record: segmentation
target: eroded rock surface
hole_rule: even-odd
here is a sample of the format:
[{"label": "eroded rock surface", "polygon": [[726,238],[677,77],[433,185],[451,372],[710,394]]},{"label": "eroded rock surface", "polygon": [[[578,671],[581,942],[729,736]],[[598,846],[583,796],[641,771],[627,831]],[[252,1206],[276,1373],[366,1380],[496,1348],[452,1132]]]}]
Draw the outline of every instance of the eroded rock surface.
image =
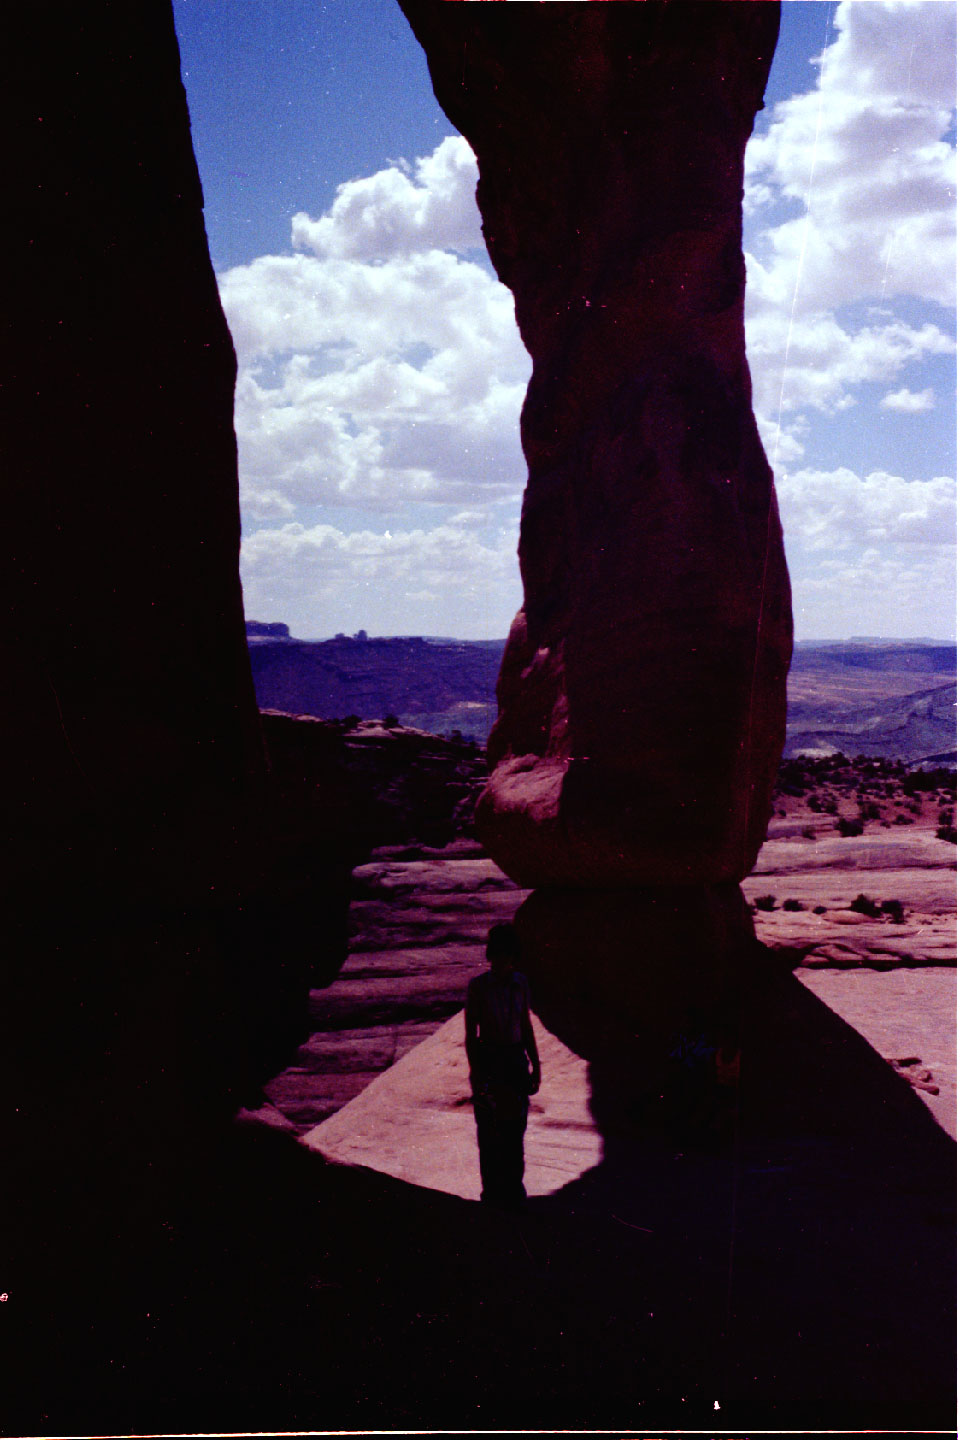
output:
[{"label": "eroded rock surface", "polygon": [[438,100],[477,153],[484,236],[499,277],[513,290],[520,332],[534,362],[522,419],[522,439],[529,470],[519,546],[525,601],[510,634],[499,683],[500,716],[488,746],[495,768],[478,812],[479,829],[494,858],[523,885],[709,884],[745,876],[762,841],[784,732],[785,682],[791,647],[790,599],[772,478],[754,423],[743,330],[744,264],[741,249],[742,156],[762,94],[777,34],[778,6],[768,3],[475,6],[403,0],[403,8],[426,51]]},{"label": "eroded rock surface", "polygon": [[310,992],[310,1035],[264,1088],[265,1103],[244,1111],[243,1117],[304,1133],[340,1109],[462,1007],[468,980],[485,969],[484,946],[490,925],[511,919],[524,895],[474,843],[463,838],[439,851],[414,845],[383,847],[354,872],[351,912],[351,953],[333,984]]}]

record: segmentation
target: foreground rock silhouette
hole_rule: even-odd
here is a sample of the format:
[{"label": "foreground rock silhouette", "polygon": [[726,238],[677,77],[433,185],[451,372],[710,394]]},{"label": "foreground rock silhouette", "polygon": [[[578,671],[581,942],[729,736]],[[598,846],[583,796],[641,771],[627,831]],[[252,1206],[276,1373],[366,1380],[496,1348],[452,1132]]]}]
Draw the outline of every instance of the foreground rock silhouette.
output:
[{"label": "foreground rock silhouette", "polygon": [[208,252],[171,8],[160,0],[125,7],[95,0],[11,15],[5,29],[11,68],[0,101],[4,124],[0,410],[0,471],[5,510],[0,657],[6,696],[0,726],[5,813],[0,835],[4,951],[3,1279],[14,1306],[36,1289],[55,1307],[60,1263],[74,1249],[102,1250],[119,1228],[144,1233],[168,1221],[212,1126],[223,1127],[247,1090],[277,1068],[303,1033],[310,974],[334,973],[345,952],[349,870],[364,853],[349,825],[349,792],[335,783],[294,794],[271,784],[246,652],[238,562],[240,531],[232,412],[235,360]]},{"label": "foreground rock silhouette", "polygon": [[29,1298],[0,1312],[11,1331],[4,1425],[9,1433],[334,1429],[608,1428],[628,1434],[684,1429],[728,1432],[951,1428],[953,1412],[954,1215],[949,1203],[955,1148],[888,1064],[788,975],[771,975],[766,964],[752,991],[745,1036],[751,1081],[736,1148],[675,1143],[623,1113],[619,1057],[591,1062],[591,1083],[606,1150],[601,1166],[552,1196],[531,1200],[519,1219],[361,1169],[331,1166],[276,1131],[246,1128],[220,1147],[187,1192],[185,1216],[152,1251],[137,1242],[106,1272],[99,1253],[78,1252],[60,1279],[71,1301],[58,1325]]}]

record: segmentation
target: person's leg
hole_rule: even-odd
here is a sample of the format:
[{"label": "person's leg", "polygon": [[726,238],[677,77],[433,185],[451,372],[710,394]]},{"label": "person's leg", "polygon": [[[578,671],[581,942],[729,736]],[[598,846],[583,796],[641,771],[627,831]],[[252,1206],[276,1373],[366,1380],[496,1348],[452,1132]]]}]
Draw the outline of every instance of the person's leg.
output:
[{"label": "person's leg", "polygon": [[502,1171],[504,1195],[508,1203],[519,1203],[527,1198],[523,1182],[525,1166],[524,1141],[529,1102],[527,1094],[513,1096],[509,1114],[509,1124],[505,1126],[503,1138],[503,1162]]},{"label": "person's leg", "polygon": [[481,1201],[488,1202],[495,1198],[498,1184],[498,1166],[497,1147],[498,1139],[496,1117],[487,1097],[481,1095],[475,1097],[473,1103],[476,1126],[481,1180]]}]

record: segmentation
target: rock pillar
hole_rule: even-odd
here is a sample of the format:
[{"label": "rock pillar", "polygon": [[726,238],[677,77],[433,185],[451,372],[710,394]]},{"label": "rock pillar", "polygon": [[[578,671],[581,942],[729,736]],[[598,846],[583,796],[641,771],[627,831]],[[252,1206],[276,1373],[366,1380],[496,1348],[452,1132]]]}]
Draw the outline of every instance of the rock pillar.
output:
[{"label": "rock pillar", "polygon": [[522,885],[592,887],[719,885],[747,875],[764,836],[785,723],[785,683],[791,648],[790,596],[772,476],[753,421],[743,322],[745,272],[741,244],[742,159],[772,57],[780,14],[774,3],[657,3],[509,6],[400,0],[429,61],[436,95],[478,155],[484,235],[494,267],[515,295],[517,322],[534,364],[520,428],[529,470],[519,544],[525,602],[513,625],[499,678],[499,718],[488,743],[493,772],[478,809],[477,825],[494,858]]}]

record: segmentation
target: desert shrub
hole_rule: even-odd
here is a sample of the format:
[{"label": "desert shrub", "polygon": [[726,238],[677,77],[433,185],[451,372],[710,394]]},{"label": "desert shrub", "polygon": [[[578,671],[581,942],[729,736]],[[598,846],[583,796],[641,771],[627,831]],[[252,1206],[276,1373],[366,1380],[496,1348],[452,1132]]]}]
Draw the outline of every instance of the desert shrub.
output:
[{"label": "desert shrub", "polygon": [[914,819],[911,815],[899,814],[894,817],[893,823],[896,825],[912,825],[915,823]]},{"label": "desert shrub", "polygon": [[862,820],[856,819],[848,819],[841,817],[837,820],[836,829],[842,837],[851,837],[862,835],[864,827]]},{"label": "desert shrub", "polygon": [[861,892],[850,905],[849,909],[854,912],[862,914],[871,918],[876,918],[880,916],[882,912],[880,906]]},{"label": "desert shrub", "polygon": [[383,717],[382,723],[384,727],[389,729],[398,728],[400,724],[399,718],[392,712]]},{"label": "desert shrub", "polygon": [[809,809],[815,813],[819,813],[822,811],[822,807],[820,799],[814,792],[807,797],[806,803]]},{"label": "desert shrub", "polygon": [[957,828],[945,825],[939,827],[936,832],[936,838],[946,841],[955,845],[957,844]]},{"label": "desert shrub", "polygon": [[826,913],[826,907],[822,905],[818,905],[813,908],[813,913],[817,915],[822,915]]},{"label": "desert shrub", "polygon": [[906,774],[903,779],[903,788],[906,793],[912,795],[921,792],[930,792],[937,791],[946,786],[951,793],[955,793],[956,781],[956,774],[941,767],[925,771],[913,771]]},{"label": "desert shrub", "polygon": [[775,895],[766,895],[757,898],[754,903],[754,908],[759,911],[770,912],[776,909],[777,902]]},{"label": "desert shrub", "polygon": [[782,794],[794,796],[801,796],[805,791],[809,782],[807,766],[802,758],[798,757],[782,761],[778,772],[778,787]]},{"label": "desert shrub", "polygon": [[864,821],[873,819],[877,820],[881,818],[881,811],[878,805],[872,801],[860,804],[860,816]]},{"label": "desert shrub", "polygon": [[795,898],[789,898],[784,900],[782,910],[789,912],[799,912],[804,910],[805,908],[801,901]]},{"label": "desert shrub", "polygon": [[835,815],[838,813],[838,803],[836,799],[832,797],[828,797],[822,801],[822,809],[825,814]]},{"label": "desert shrub", "polygon": [[938,824],[943,827],[949,827],[953,825],[954,821],[954,810],[951,808],[942,808],[938,814]]},{"label": "desert shrub", "polygon": [[809,840],[814,840],[816,837],[816,830],[811,826],[806,826],[801,831],[802,838]]},{"label": "desert shrub", "polygon": [[904,908],[903,903],[898,899],[891,899],[882,901],[880,907],[882,912],[889,915],[894,923],[901,924],[904,922]]}]

